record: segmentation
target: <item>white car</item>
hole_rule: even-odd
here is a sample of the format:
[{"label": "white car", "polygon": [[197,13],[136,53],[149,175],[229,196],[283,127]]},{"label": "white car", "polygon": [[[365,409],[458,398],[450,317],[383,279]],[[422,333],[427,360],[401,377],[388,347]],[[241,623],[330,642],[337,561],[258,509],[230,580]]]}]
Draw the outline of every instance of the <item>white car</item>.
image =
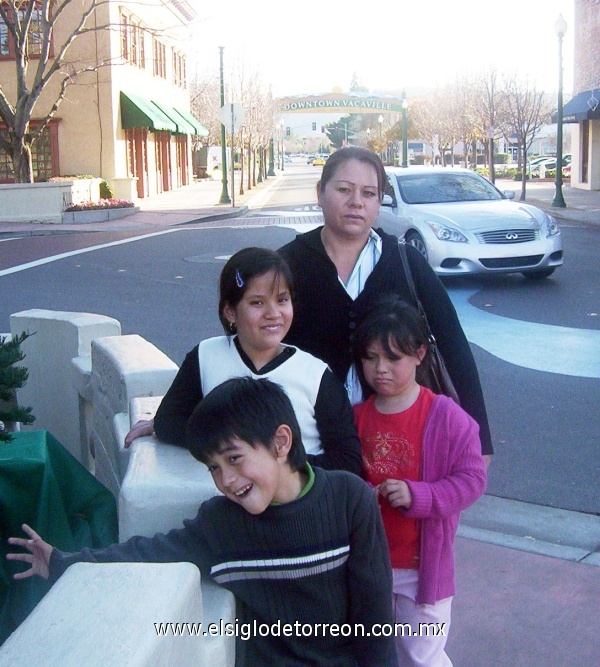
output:
[{"label": "white car", "polygon": [[438,275],[447,276],[474,273],[521,273],[528,278],[541,279],[550,276],[563,262],[562,236],[555,219],[535,206],[513,201],[515,192],[501,192],[487,180],[476,173],[466,169],[443,167],[385,167],[390,187],[384,197],[375,226],[402,238],[421,252]]}]

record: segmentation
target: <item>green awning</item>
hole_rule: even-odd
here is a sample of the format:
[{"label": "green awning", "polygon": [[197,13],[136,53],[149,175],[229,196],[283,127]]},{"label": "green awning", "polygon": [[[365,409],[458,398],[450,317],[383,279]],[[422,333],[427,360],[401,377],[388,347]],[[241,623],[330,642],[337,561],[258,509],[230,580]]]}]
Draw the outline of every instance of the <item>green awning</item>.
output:
[{"label": "green awning", "polygon": [[178,113],[176,109],[168,105],[160,104],[153,100],[152,103],[154,105],[177,126],[177,134],[196,134],[196,128]]},{"label": "green awning", "polygon": [[195,129],[194,134],[201,136],[208,136],[209,132],[207,128],[202,125],[192,114],[188,112],[178,108],[174,110]]},{"label": "green awning", "polygon": [[177,125],[155,105],[149,100],[135,94],[120,92],[120,98],[122,125],[123,129],[138,128],[147,128],[157,131],[166,131],[177,132]]}]

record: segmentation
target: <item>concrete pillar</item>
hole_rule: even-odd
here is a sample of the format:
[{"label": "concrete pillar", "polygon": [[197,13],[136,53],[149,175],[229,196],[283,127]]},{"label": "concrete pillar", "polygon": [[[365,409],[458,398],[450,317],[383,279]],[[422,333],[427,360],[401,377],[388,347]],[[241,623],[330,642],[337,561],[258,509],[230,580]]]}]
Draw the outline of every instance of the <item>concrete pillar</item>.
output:
[{"label": "concrete pillar", "polygon": [[22,364],[28,368],[29,375],[26,386],[16,392],[19,405],[32,407],[36,421],[29,429],[50,431],[72,455],[89,469],[89,449],[80,420],[80,396],[74,380],[76,373],[72,362],[73,358],[90,358],[92,341],[100,337],[120,335],[120,323],[113,318],[94,314],[34,309],[13,314],[10,318],[11,332],[13,336],[25,331],[34,334],[23,343],[22,348],[26,356]]},{"label": "concrete pillar", "polygon": [[122,440],[117,440],[116,420],[123,414],[129,414],[130,401],[135,397],[164,395],[170,386],[178,370],[178,366],[161,351],[138,334],[122,336],[106,337],[94,341],[92,345],[92,364],[91,383],[93,398],[94,419],[95,473],[97,478],[117,496],[127,467],[129,451],[124,449]]}]

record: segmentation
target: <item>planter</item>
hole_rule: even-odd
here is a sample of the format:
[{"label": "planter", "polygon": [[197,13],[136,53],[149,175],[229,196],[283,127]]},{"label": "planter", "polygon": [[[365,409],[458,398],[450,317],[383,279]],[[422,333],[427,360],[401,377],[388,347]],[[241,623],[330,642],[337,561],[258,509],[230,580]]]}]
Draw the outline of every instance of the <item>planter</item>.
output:
[{"label": "planter", "polygon": [[62,222],[65,224],[81,224],[102,222],[119,219],[133,214],[139,212],[139,207],[126,207],[124,208],[111,208],[92,210],[64,212],[62,215]]}]

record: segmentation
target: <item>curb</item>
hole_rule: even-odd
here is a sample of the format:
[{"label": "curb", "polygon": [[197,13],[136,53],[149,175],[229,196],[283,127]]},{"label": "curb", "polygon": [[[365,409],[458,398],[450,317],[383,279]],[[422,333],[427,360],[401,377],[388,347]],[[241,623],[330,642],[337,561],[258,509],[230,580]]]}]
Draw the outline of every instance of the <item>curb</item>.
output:
[{"label": "curb", "polygon": [[457,534],[462,537],[527,552],[600,567],[600,516],[539,505],[484,494],[477,502],[462,513]]}]

